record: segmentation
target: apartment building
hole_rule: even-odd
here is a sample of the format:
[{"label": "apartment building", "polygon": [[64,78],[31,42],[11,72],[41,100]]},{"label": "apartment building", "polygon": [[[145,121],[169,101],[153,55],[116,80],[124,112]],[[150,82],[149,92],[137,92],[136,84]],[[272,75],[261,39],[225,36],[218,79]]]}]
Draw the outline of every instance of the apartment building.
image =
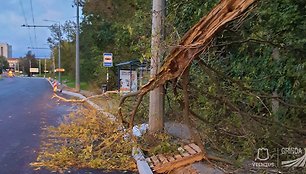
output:
[{"label": "apartment building", "polygon": [[7,43],[0,43],[0,56],[3,56],[7,58],[11,58],[12,56],[12,46]]}]

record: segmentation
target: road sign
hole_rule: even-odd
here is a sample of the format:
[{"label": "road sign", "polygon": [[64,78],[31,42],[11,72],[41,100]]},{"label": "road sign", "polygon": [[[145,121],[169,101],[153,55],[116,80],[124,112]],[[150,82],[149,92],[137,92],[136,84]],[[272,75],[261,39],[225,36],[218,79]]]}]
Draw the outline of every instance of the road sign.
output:
[{"label": "road sign", "polygon": [[54,72],[64,72],[66,70],[62,68],[58,68],[54,70],[56,71]]},{"label": "road sign", "polygon": [[39,71],[39,69],[37,68],[30,68],[30,72],[33,73],[38,73]]},{"label": "road sign", "polygon": [[113,62],[112,58],[113,54],[111,53],[103,53],[103,66],[106,67],[112,67],[113,66]]}]

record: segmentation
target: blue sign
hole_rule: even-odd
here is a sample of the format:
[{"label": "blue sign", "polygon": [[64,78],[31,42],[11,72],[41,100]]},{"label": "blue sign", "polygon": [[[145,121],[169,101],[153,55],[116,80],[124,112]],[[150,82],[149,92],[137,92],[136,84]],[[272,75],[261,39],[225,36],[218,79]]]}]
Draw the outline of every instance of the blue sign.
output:
[{"label": "blue sign", "polygon": [[103,66],[106,67],[112,67],[113,65],[112,56],[114,55],[111,53],[103,53],[103,58],[104,56],[103,61]]},{"label": "blue sign", "polygon": [[112,67],[113,65],[113,63],[111,62],[104,62],[103,65],[105,67]]}]

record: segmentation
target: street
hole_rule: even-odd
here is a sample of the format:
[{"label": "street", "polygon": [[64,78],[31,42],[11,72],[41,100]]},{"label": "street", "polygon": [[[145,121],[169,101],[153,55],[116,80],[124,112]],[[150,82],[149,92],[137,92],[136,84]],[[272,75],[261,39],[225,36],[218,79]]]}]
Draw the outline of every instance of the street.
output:
[{"label": "street", "polygon": [[35,171],[28,165],[35,160],[37,151],[39,148],[41,128],[45,127],[48,125],[56,125],[62,115],[66,114],[71,106],[65,103],[58,104],[55,99],[51,100],[52,92],[47,81],[40,79],[14,78],[5,78],[0,81],[0,158],[0,174],[20,174],[41,173],[43,172]]},{"label": "street", "polygon": [[[42,129],[50,125],[55,125],[59,123],[63,115],[78,107],[74,106],[69,103],[60,102],[56,99],[51,99],[52,95],[52,91],[50,86],[46,80],[37,78],[5,78],[0,81],[0,174],[47,174],[52,172],[43,170],[36,171],[28,165],[35,160],[39,149]],[[95,172],[88,172],[91,170],[84,170],[82,171],[75,171],[70,173],[99,173]],[[101,173],[105,172],[98,171]]]}]

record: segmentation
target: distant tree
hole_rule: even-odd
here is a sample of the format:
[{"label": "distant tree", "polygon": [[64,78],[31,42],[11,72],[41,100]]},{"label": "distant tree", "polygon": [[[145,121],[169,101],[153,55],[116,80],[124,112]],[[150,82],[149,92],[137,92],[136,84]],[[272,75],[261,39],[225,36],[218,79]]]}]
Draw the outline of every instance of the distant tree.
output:
[{"label": "distant tree", "polygon": [[52,53],[54,56],[54,58],[57,65],[59,55],[58,46],[59,42],[61,42],[60,46],[61,56],[61,68],[65,68],[65,75],[72,77],[74,76],[75,59],[75,30],[76,26],[75,22],[71,21],[66,21],[64,24],[59,27],[59,25],[57,24],[50,27],[51,35],[47,40],[49,44],[50,48],[52,48]]},{"label": "distant tree", "polygon": [[21,58],[20,62],[20,66],[22,71],[29,76],[30,76],[30,67],[38,67],[38,62],[35,58],[35,54],[32,54],[31,50],[30,52],[29,50],[24,58]]},{"label": "distant tree", "polygon": [[2,74],[3,69],[5,69],[9,67],[9,64],[7,60],[4,56],[0,56],[0,74]]}]

